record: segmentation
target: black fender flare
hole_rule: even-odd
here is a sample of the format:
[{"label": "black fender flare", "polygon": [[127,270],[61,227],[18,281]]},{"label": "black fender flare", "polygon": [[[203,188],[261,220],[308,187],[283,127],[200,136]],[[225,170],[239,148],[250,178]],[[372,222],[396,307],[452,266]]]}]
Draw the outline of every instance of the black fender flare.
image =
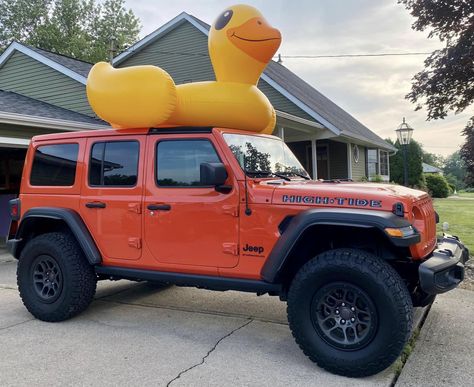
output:
[{"label": "black fender flare", "polygon": [[291,251],[306,229],[315,225],[322,225],[345,226],[364,228],[376,228],[382,231],[393,245],[397,247],[407,247],[420,241],[420,236],[416,230],[414,234],[410,236],[402,238],[389,237],[385,232],[385,228],[400,228],[412,225],[409,221],[390,212],[358,209],[333,208],[335,209],[312,209],[303,211],[296,215],[287,223],[279,239],[274,246],[261,270],[261,276],[263,280],[272,283],[280,281],[280,274]]},{"label": "black fender flare", "polygon": [[29,227],[33,226],[35,219],[44,218],[63,221],[67,226],[76,239],[84,253],[86,258],[91,265],[99,265],[102,261],[102,257],[89,231],[79,214],[75,211],[69,208],[51,207],[37,207],[29,209],[22,218],[14,240],[9,243],[9,247],[10,251],[15,258],[19,258],[19,247],[21,246],[23,237],[29,231]]}]

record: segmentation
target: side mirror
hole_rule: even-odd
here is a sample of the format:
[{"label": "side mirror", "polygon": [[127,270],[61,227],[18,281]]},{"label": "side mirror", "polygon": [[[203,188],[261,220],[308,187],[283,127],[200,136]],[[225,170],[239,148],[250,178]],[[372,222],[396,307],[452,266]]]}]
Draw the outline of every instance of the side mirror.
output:
[{"label": "side mirror", "polygon": [[214,186],[216,187],[224,185],[224,184],[227,179],[228,175],[224,164],[220,163],[200,163],[200,181],[201,185],[206,186]]}]

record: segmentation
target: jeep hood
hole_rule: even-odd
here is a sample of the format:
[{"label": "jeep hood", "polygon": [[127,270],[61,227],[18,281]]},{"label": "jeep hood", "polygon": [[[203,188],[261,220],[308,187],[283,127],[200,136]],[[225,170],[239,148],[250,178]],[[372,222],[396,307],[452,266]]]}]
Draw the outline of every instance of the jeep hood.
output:
[{"label": "jeep hood", "polygon": [[275,186],[272,198],[272,204],[320,207],[334,207],[374,209],[392,211],[394,203],[401,202],[408,204],[429,197],[425,192],[408,188],[402,186],[391,184],[367,183],[339,182],[303,181],[294,181],[290,182],[281,182],[277,184],[274,182],[265,182]]}]

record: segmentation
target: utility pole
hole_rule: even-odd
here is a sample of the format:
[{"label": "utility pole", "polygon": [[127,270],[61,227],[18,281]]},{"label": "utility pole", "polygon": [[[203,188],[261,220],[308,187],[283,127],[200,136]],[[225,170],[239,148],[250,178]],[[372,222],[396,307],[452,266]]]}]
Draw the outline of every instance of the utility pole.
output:
[{"label": "utility pole", "polygon": [[110,39],[109,57],[109,62],[112,66],[113,64],[113,59],[115,55],[116,49],[116,39],[113,35]]}]

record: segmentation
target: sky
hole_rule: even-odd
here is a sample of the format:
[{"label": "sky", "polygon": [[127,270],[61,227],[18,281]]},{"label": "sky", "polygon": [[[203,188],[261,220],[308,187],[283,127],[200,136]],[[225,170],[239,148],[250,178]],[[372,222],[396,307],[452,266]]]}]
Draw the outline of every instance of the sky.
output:
[{"label": "sky", "polygon": [[[352,58],[335,58],[307,59],[283,58],[284,65],[383,138],[396,138],[395,131],[405,117],[408,124],[414,128],[413,138],[421,143],[426,151],[446,156],[458,150],[464,139],[461,133],[470,116],[474,115],[473,108],[457,115],[451,112],[445,120],[426,121],[426,110],[414,111],[415,106],[404,98],[410,90],[412,77],[424,67],[423,62],[427,55],[420,56]],[[441,47],[442,43],[435,39],[427,39],[428,32],[418,32],[410,29],[414,20],[407,10],[395,0],[245,0],[246,4],[253,5],[261,11],[269,23],[281,31],[283,40],[278,52],[282,55],[318,55],[429,52]],[[210,24],[226,7],[240,2],[223,0],[175,0],[171,1],[155,0],[126,0],[126,4],[142,21],[141,37],[150,33],[183,11],[193,15]]]}]

